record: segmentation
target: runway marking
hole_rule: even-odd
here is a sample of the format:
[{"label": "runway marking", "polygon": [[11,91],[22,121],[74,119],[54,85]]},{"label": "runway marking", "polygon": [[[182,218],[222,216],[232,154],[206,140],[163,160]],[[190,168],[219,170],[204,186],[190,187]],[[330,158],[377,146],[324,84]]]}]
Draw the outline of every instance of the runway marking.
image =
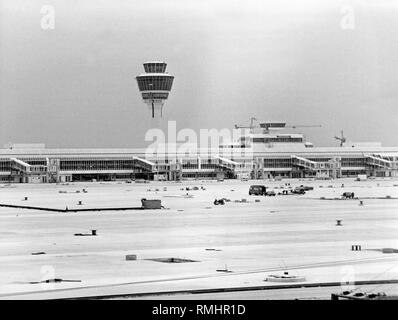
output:
[{"label": "runway marking", "polygon": [[50,290],[19,292],[4,294],[0,294],[0,297],[22,296],[23,295],[63,292],[75,291],[91,289],[106,288],[142,284],[157,283],[179,281],[202,279],[220,277],[228,277],[240,275],[253,274],[259,273],[281,271],[303,269],[319,268],[343,265],[352,264],[358,264],[371,263],[377,261],[391,261],[398,260],[398,257],[393,257],[389,256],[387,257],[382,257],[368,258],[349,260],[331,261],[307,264],[273,268],[257,269],[245,271],[241,271],[230,273],[219,273],[203,275],[171,278],[154,280],[148,280],[113,284],[99,285],[95,285],[83,287],[66,288]]}]

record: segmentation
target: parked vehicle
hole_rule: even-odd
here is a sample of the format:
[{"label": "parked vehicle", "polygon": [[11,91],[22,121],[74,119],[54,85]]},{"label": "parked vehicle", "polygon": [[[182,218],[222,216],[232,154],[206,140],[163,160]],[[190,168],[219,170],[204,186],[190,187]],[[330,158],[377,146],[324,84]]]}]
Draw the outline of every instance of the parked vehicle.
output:
[{"label": "parked vehicle", "polygon": [[251,185],[249,189],[249,195],[266,195],[266,187],[263,185]]},{"label": "parked vehicle", "polygon": [[305,191],[303,187],[297,187],[295,188],[291,191],[291,192],[295,194],[305,194]]},{"label": "parked vehicle", "polygon": [[345,192],[342,194],[342,198],[347,199],[354,199],[354,192]]},{"label": "parked vehicle", "polygon": [[276,196],[276,195],[275,191],[271,190],[266,192],[266,196]]},{"label": "parked vehicle", "polygon": [[304,191],[314,190],[313,189],[315,188],[311,186],[307,186],[301,185],[300,187],[304,189]]},{"label": "parked vehicle", "polygon": [[137,179],[136,178],[135,183],[149,183],[149,181],[144,179]]}]

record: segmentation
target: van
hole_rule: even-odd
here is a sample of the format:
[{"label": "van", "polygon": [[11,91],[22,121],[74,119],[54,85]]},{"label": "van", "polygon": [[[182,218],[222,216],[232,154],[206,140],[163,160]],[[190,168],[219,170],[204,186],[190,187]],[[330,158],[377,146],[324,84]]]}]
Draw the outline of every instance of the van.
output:
[{"label": "van", "polygon": [[266,195],[266,187],[263,185],[251,185],[249,189],[249,195]]}]

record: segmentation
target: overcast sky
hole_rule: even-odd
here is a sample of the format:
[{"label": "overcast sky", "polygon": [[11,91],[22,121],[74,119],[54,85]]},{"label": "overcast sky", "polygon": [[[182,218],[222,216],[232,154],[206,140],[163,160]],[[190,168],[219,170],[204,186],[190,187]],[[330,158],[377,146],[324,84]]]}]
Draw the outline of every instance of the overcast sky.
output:
[{"label": "overcast sky", "polygon": [[[165,106],[161,126],[169,120],[177,120],[177,128],[232,128],[235,123],[247,124],[251,116],[264,120],[285,120],[292,124],[320,124],[324,127],[303,130],[309,141],[322,146],[339,145],[333,138],[343,128],[349,141],[380,141],[387,146],[398,146],[398,2],[393,0],[333,1],[280,0],[264,1],[202,0],[198,1],[176,0],[83,0],[0,0],[0,146],[6,143],[44,143],[49,147],[143,147],[146,130],[155,124],[138,91],[135,76],[143,72],[142,63],[147,60],[159,59],[168,62],[168,72],[175,76],[172,93]],[[55,8],[55,29],[41,29],[41,9],[46,4]]]}]

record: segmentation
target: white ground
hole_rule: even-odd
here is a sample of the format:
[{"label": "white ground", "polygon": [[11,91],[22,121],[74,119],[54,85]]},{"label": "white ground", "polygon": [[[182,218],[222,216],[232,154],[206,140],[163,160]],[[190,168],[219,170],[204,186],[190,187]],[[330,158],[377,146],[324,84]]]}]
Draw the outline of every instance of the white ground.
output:
[{"label": "white ground", "polygon": [[[353,191],[357,197],[398,197],[398,180],[356,181],[352,179],[332,181],[309,181],[287,180],[274,182],[250,181],[200,182],[134,184],[120,183],[75,183],[67,185],[31,185],[21,184],[0,188],[0,203],[59,208],[71,208],[141,206],[140,198],[161,199],[165,210],[87,212],[83,213],[61,213],[0,207],[0,298],[36,299],[150,292],[228,287],[276,285],[262,281],[268,275],[285,271],[306,277],[306,282],[398,279],[398,254],[386,254],[365,249],[398,248],[398,199],[365,199],[362,207],[357,200],[320,200],[319,197],[338,197],[345,191]],[[273,188],[283,186],[286,182],[294,186],[303,184],[315,186],[315,190],[302,195],[267,197],[248,196],[249,184],[264,184]],[[168,257],[186,258],[199,261],[191,263],[163,263],[144,259]],[[40,281],[49,278],[59,278],[82,281],[78,283],[28,284],[32,281]],[[78,237],[73,234],[90,232],[91,228],[98,230],[98,237]],[[214,199],[223,197],[232,199],[223,206],[213,206]],[[398,284],[379,287],[384,291],[396,294]],[[187,186],[204,186],[206,190],[180,191]],[[137,254],[138,261],[125,261],[125,254]],[[286,296],[280,293],[277,297],[295,298],[294,291],[286,292]],[[247,298],[247,293],[234,293],[233,299]],[[183,195],[187,192],[195,197],[186,199],[172,196]],[[351,245],[362,245],[362,251],[351,251]],[[249,203],[236,203],[232,201],[246,197]],[[226,264],[231,273],[216,272],[216,269],[224,269]],[[342,220],[342,226],[336,226],[336,219]],[[205,248],[214,248],[222,251],[206,251]],[[259,297],[272,298],[268,290],[267,294]],[[88,193],[74,193],[85,188]],[[323,289],[321,297],[329,296]],[[31,255],[41,251],[46,255]],[[81,199],[83,206],[76,205]],[[209,294],[202,297],[209,299]]]}]

